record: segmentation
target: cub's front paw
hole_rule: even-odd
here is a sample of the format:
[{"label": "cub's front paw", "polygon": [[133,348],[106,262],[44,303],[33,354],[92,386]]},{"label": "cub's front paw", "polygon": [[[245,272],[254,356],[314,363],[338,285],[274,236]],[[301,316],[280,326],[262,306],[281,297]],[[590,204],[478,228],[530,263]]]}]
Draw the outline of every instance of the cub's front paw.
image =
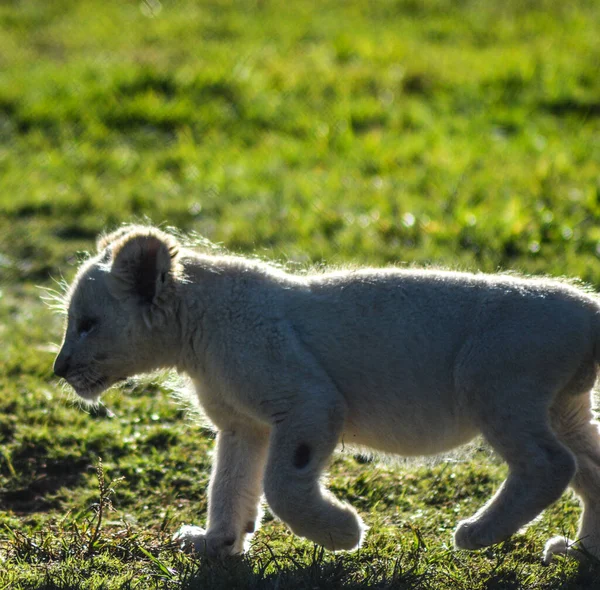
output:
[{"label": "cub's front paw", "polygon": [[182,550],[188,552],[192,552],[211,557],[223,558],[243,552],[243,543],[234,536],[236,535],[217,532],[208,532],[200,527],[189,525],[183,525],[173,537],[174,542],[179,542]]},{"label": "cub's front paw", "polygon": [[468,550],[477,550],[495,543],[494,539],[489,533],[489,528],[481,524],[483,523],[473,520],[471,521],[467,520],[459,523],[454,535],[454,543],[456,548]]}]

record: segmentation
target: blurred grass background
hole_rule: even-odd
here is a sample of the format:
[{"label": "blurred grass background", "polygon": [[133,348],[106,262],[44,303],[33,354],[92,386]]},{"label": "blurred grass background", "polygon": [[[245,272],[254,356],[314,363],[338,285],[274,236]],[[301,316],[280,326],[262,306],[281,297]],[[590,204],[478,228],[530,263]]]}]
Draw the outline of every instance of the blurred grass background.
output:
[{"label": "blurred grass background", "polygon": [[[417,264],[486,271],[505,270],[576,277],[600,288],[600,8],[595,0],[509,0],[491,3],[475,0],[285,1],[97,0],[6,0],[0,3],[0,376],[0,551],[0,579],[9,587],[55,588],[110,587],[279,587],[520,588],[592,588],[598,578],[566,561],[544,570],[537,561],[546,537],[576,527],[575,503],[568,497],[510,544],[468,557],[448,551],[455,522],[476,509],[501,481],[504,469],[483,452],[463,461],[424,466],[381,467],[344,451],[332,466],[331,487],[358,507],[372,528],[363,551],[345,556],[318,553],[269,518],[247,560],[223,567],[178,555],[167,539],[181,522],[203,523],[211,437],[168,397],[169,385],[161,378],[106,395],[111,412],[90,415],[68,401],[51,374],[53,352],[61,337],[61,320],[41,303],[39,285],[53,288],[55,279],[70,278],[98,232],[138,218],[195,232],[236,252],[257,254],[301,269],[313,264]],[[98,456],[103,458],[108,478],[126,477],[113,494],[115,509],[95,540]]]}]

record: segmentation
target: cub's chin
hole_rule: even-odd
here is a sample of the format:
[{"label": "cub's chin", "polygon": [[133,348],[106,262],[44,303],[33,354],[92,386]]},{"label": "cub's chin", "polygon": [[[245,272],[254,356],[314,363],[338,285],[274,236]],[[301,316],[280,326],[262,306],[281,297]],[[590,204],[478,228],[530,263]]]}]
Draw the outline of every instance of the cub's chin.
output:
[{"label": "cub's chin", "polygon": [[78,396],[87,402],[94,403],[98,401],[101,395],[109,386],[105,385],[102,383],[96,383],[92,385],[84,384],[86,385],[72,385],[75,392]]},{"label": "cub's chin", "polygon": [[103,393],[113,385],[118,382],[124,381],[126,378],[118,378],[114,379],[104,378],[100,378],[91,383],[88,382],[84,383],[71,383],[71,385],[77,395],[85,401],[93,404],[97,402]]}]

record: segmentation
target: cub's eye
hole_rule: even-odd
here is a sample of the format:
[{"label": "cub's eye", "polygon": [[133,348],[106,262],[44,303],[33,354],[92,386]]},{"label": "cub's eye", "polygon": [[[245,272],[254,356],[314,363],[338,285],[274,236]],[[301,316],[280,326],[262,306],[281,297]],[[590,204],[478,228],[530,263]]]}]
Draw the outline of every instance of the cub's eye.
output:
[{"label": "cub's eye", "polygon": [[77,325],[77,333],[81,336],[87,334],[93,330],[97,325],[97,320],[90,318],[83,318]]}]

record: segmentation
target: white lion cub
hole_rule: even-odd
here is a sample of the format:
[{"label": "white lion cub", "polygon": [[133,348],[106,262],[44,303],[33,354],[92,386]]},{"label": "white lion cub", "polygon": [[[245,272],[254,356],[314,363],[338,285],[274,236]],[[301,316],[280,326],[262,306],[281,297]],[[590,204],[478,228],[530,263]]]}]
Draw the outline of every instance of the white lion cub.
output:
[{"label": "white lion cub", "polygon": [[181,247],[174,238],[152,227],[128,226],[98,240],[98,254],[82,265],[68,295],[68,320],[64,341],[53,369],[84,398],[92,401],[121,378],[170,366],[191,376],[201,406],[217,428],[217,451],[209,485],[208,530],[186,525],[178,532],[184,546],[218,556],[242,552],[247,535],[254,532],[262,493],[273,512],[296,533],[334,551],[358,548],[365,528],[355,510],[328,493],[318,481],[339,441],[403,455],[435,454],[462,444],[481,433],[509,466],[509,475],[494,497],[474,515],[459,524],[454,537],[457,548],[476,549],[503,541],[553,503],[570,484],[584,503],[576,542],[558,536],[546,544],[545,561],[555,553],[588,553],[600,558],[600,436],[591,411],[591,394],[600,361],[600,305],[596,297],[572,286],[551,280],[424,270],[373,269],[298,276],[244,258],[201,254]]}]

